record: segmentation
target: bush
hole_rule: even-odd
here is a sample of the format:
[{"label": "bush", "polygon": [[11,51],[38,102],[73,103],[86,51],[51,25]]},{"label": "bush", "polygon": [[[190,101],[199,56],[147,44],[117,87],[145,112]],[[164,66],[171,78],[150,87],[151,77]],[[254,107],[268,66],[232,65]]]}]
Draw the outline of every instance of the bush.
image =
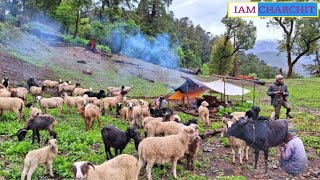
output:
[{"label": "bush", "polygon": [[209,68],[207,64],[203,64],[201,68],[201,74],[204,75],[209,75],[210,73],[210,72]]},{"label": "bush", "polygon": [[75,45],[86,46],[88,43],[90,41],[82,38],[78,38],[80,37],[73,38],[73,36],[67,35],[63,37],[65,42],[68,42]]},{"label": "bush", "polygon": [[109,47],[110,46],[97,45],[97,49],[101,50],[102,52],[111,53],[111,51]]}]

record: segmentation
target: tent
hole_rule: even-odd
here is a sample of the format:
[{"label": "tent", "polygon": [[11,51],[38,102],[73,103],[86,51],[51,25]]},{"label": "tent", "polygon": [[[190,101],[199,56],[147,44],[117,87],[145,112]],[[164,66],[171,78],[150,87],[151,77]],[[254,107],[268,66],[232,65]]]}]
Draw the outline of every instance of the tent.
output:
[{"label": "tent", "polygon": [[197,80],[189,78],[190,77],[181,77],[183,78],[187,79],[186,80],[181,86],[176,89],[175,89],[173,94],[169,94],[168,100],[181,100],[185,97],[192,99],[197,97],[207,90],[207,87],[201,82]]},{"label": "tent", "polygon": [[222,80],[215,81],[211,82],[203,82],[187,77],[182,77],[186,79],[186,81],[178,88],[174,90],[174,93],[169,94],[168,98],[166,99],[171,100],[182,100],[185,96],[189,99],[193,99],[197,97],[207,90],[208,90],[229,96],[243,95],[249,93],[250,91],[244,88],[225,82]]}]

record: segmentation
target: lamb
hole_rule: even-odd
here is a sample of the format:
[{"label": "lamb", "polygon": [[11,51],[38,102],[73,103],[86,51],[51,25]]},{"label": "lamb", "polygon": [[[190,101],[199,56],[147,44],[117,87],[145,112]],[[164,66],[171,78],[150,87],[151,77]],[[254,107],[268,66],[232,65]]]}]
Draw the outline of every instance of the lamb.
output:
[{"label": "lamb", "polygon": [[77,112],[83,117],[86,127],[85,130],[87,131],[91,129],[95,120],[97,119],[100,128],[101,124],[100,119],[100,108],[93,104],[87,104],[87,105],[79,107],[78,108]]},{"label": "lamb", "polygon": [[6,77],[2,80],[2,85],[6,88],[8,88],[9,84],[9,79],[10,78]]},{"label": "lamb", "polygon": [[117,110],[116,110],[118,115],[120,116],[120,119],[124,121],[129,119],[128,114],[129,108],[125,106],[123,108],[123,104],[121,103],[117,103]]},{"label": "lamb", "polygon": [[143,108],[149,108],[149,103],[148,102],[141,99],[137,101],[139,102],[139,103],[142,107]]},{"label": "lamb", "polygon": [[21,180],[24,180],[26,175],[27,175],[27,180],[31,180],[32,175],[35,170],[39,164],[44,164],[45,166],[45,174],[47,174],[49,169],[49,174],[52,178],[54,175],[53,176],[52,164],[55,157],[58,153],[58,148],[57,141],[56,139],[52,139],[48,141],[48,146],[38,149],[29,152],[26,156],[24,162],[24,168],[21,175]]},{"label": "lamb", "polygon": [[44,98],[40,97],[42,96],[37,96],[36,98],[38,103],[41,108],[45,108],[45,112],[46,114],[48,113],[48,109],[51,108],[58,108],[61,114],[62,112],[62,106],[64,102],[64,100],[60,97]]},{"label": "lamb", "polygon": [[110,148],[113,147],[115,152],[115,156],[119,155],[117,154],[122,154],[122,152],[125,148],[131,138],[133,139],[135,144],[136,150],[138,150],[138,146],[141,140],[141,138],[139,132],[134,128],[130,127],[124,132],[113,126],[108,125],[101,130],[101,133],[103,140],[105,148],[106,158],[107,160],[113,158]]},{"label": "lamb", "polygon": [[25,102],[27,101],[27,97],[28,91],[26,88],[22,87],[17,87],[19,88],[12,88],[11,91],[11,97],[16,97],[20,98]]},{"label": "lamb", "polygon": [[28,107],[30,111],[29,112],[30,118],[33,118],[34,117],[42,114],[42,111],[39,109],[34,107],[33,104],[29,104],[29,103],[25,106]]},{"label": "lamb", "polygon": [[143,114],[142,107],[140,105],[136,105],[133,103],[129,102],[128,104],[127,102],[128,112],[128,117],[132,126],[135,126],[142,127]]},{"label": "lamb", "polygon": [[92,90],[91,86],[89,89],[87,89],[76,87],[73,91],[72,95],[75,96],[83,96],[85,92],[92,91]]},{"label": "lamb", "polygon": [[139,171],[138,170],[138,162],[136,158],[133,156],[124,154],[116,157],[108,161],[107,161],[100,165],[93,165],[92,163],[88,162],[76,162],[72,165],[71,169],[74,175],[74,179],[85,180],[138,180]]},{"label": "lamb", "polygon": [[97,94],[97,92],[88,91],[83,94],[86,95],[84,94],[88,95],[90,97],[97,97],[99,99],[107,97],[107,95],[106,95],[104,90],[100,90]]},{"label": "lamb", "polygon": [[86,102],[85,98],[80,96],[75,97],[69,96],[68,95],[67,91],[66,93],[65,91],[62,95],[63,99],[64,97],[64,102],[69,108],[69,113],[71,113],[71,109],[74,107],[78,107],[83,106]]},{"label": "lamb", "polygon": [[45,87],[43,86],[40,87],[32,86],[30,88],[30,93],[34,96],[41,96],[43,92]]},{"label": "lamb", "polygon": [[187,169],[190,170],[194,170],[194,166],[193,165],[195,157],[200,147],[201,143],[201,138],[200,136],[196,136],[196,137],[192,139],[191,143],[189,144],[187,152],[186,151],[185,156],[187,160]]},{"label": "lamb", "polygon": [[138,171],[139,173],[141,169],[144,165],[146,161],[147,163],[146,169],[148,180],[152,180],[151,169],[155,163],[159,164],[163,164],[171,161],[172,165],[172,171],[174,178],[177,178],[176,169],[177,161],[184,156],[185,153],[188,148],[190,141],[196,136],[194,128],[187,126],[182,129],[177,135],[173,135],[164,137],[149,137],[142,140],[139,145],[138,150],[139,158]]},{"label": "lamb", "polygon": [[32,86],[37,87],[39,87],[39,85],[35,80],[34,78],[30,78],[27,80],[27,84],[29,89],[29,91]]},{"label": "lamb", "polygon": [[[57,81],[46,80],[42,82],[42,84],[45,88],[45,89],[49,88],[47,89],[56,89],[57,93],[58,91],[59,82]],[[60,81],[61,83],[61,80]]]},{"label": "lamb", "polygon": [[111,109],[111,107],[116,107],[118,103],[122,103],[124,97],[124,93],[122,92],[120,96],[110,97],[105,97],[102,101],[102,113],[105,114],[105,112],[107,109]]},{"label": "lamb", "polygon": [[2,115],[4,111],[11,111],[15,113],[19,119],[24,118],[24,107],[25,105],[23,101],[19,98],[4,97],[0,97],[0,115]]},{"label": "lamb", "polygon": [[32,136],[32,143],[34,143],[35,134],[36,136],[37,134],[38,142],[39,144],[40,142],[40,135],[39,131],[42,130],[47,130],[49,131],[49,135],[52,135],[55,139],[57,138],[57,134],[53,131],[54,128],[57,124],[58,123],[54,117],[50,115],[39,115],[31,118],[27,121],[22,129],[19,129],[17,133],[18,139],[20,141],[24,140],[28,130],[32,130],[33,131]]},{"label": "lamb", "polygon": [[[232,162],[235,163],[235,150],[239,151],[238,152],[240,163],[240,164],[244,164],[243,163],[242,159],[244,155],[244,151],[246,151],[246,160],[248,160],[248,156],[249,146],[246,145],[245,141],[242,140],[234,137],[233,136],[229,136],[231,137],[228,137],[228,143],[231,147],[233,158]],[[231,128],[232,126],[237,120],[233,119],[227,119],[226,117],[225,122],[226,127],[227,125],[227,129]]]},{"label": "lamb", "polygon": [[201,104],[201,105],[198,109],[199,116],[201,120],[205,123],[206,128],[210,127],[209,126],[210,121],[209,118],[209,109],[207,107],[210,105],[205,101],[204,100]]}]

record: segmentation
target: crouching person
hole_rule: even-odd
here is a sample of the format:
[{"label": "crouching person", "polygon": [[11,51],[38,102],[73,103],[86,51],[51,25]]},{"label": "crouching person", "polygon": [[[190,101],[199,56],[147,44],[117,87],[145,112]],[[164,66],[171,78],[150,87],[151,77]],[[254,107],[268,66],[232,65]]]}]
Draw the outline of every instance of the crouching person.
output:
[{"label": "crouching person", "polygon": [[298,175],[304,171],[307,165],[307,158],[304,146],[300,138],[296,136],[297,130],[295,126],[291,124],[288,127],[287,144],[282,144],[280,148],[281,153],[280,162],[280,167],[289,174],[293,176],[297,176]]}]

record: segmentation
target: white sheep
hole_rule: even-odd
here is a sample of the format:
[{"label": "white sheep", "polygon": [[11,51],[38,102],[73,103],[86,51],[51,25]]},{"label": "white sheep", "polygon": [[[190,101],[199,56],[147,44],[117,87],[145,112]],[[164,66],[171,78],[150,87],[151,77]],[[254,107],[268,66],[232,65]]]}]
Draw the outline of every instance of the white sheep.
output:
[{"label": "white sheep", "polygon": [[64,100],[60,97],[43,98],[41,96],[37,96],[36,98],[38,103],[40,107],[45,109],[45,113],[48,113],[48,109],[51,108],[58,108],[61,113],[62,113],[62,106],[64,102]]},{"label": "white sheep", "polygon": [[79,107],[78,108],[77,112],[82,116],[85,122],[86,128],[85,127],[86,131],[87,131],[91,129],[95,120],[97,119],[99,124],[99,128],[101,126],[100,115],[100,111],[99,107],[93,104],[87,104],[87,105]]},{"label": "white sheep", "polygon": [[75,162],[71,168],[72,171],[75,179],[98,180],[138,180],[138,173],[139,175],[138,167],[138,163],[137,159],[133,156],[124,154],[117,156],[112,159],[107,161],[102,164],[98,165],[93,165],[92,163],[88,162]]},{"label": "white sheep", "polygon": [[105,114],[105,112],[107,109],[111,109],[111,107],[116,107],[118,103],[122,103],[124,97],[122,93],[120,96],[110,97],[106,97],[103,99],[101,105],[102,103],[102,113]]},{"label": "white sheep", "polygon": [[128,111],[128,117],[132,126],[135,126],[142,127],[143,113],[142,107],[139,105],[135,105],[134,103],[130,102],[126,104],[128,105],[127,106],[129,110]]},{"label": "white sheep", "polygon": [[[78,83],[74,84],[62,83],[63,84],[59,84],[58,92],[60,93],[64,92],[68,92],[72,93],[73,92],[75,88],[79,87],[81,85]],[[69,83],[71,83],[70,81]]]},{"label": "white sheep", "polygon": [[152,137],[165,134],[163,135],[167,136],[168,135],[176,134],[180,131],[183,126],[184,128],[184,125],[183,124],[172,121],[165,122],[157,121],[150,121],[145,125],[144,130],[146,135],[147,133],[147,137]]},{"label": "white sheep", "polygon": [[88,89],[87,89],[76,87],[73,91],[73,96],[83,96],[85,92],[90,91],[92,91],[92,87],[91,87]]},{"label": "white sheep", "polygon": [[30,118],[37,116],[42,114],[42,111],[40,109],[36,108],[32,105],[29,107],[30,111],[29,112]]},{"label": "white sheep", "polygon": [[0,115],[2,115],[4,111],[11,111],[15,113],[18,117],[20,119],[24,117],[24,107],[25,105],[23,100],[19,98],[5,97],[0,97]]},{"label": "white sheep", "polygon": [[157,120],[158,121],[162,122],[163,120],[163,118],[161,117],[156,118],[149,116],[148,117],[144,117],[142,121],[142,127],[145,127],[148,122],[151,121]]},{"label": "white sheep", "polygon": [[3,88],[5,89],[0,89],[0,97],[11,97],[11,91],[7,90],[9,89]]},{"label": "white sheep", "polygon": [[131,86],[127,86],[115,87],[108,87],[107,89],[108,93],[117,92],[122,91],[126,93],[130,92],[132,90],[133,86],[132,84]]},{"label": "white sheep", "polygon": [[64,103],[68,106],[69,110],[69,113],[71,113],[71,109],[74,107],[78,107],[83,106],[86,102],[85,98],[80,96],[75,97],[69,96],[68,95],[67,91],[66,93],[65,91],[62,95],[62,96],[64,99]]},{"label": "white sheep", "polygon": [[139,102],[139,103],[142,107],[143,108],[149,108],[149,102],[145,101],[141,99],[137,101]]},{"label": "white sheep", "polygon": [[43,85],[42,87],[31,86],[33,87],[30,87],[30,93],[34,96],[38,96],[42,95],[44,89]]},{"label": "white sheep", "polygon": [[172,172],[174,177],[177,178],[176,169],[177,161],[184,156],[185,153],[188,148],[188,146],[192,139],[196,136],[194,127],[184,127],[177,135],[173,135],[164,137],[149,137],[142,140],[139,145],[138,150],[139,158],[138,171],[139,173],[141,169],[144,165],[146,161],[147,163],[146,169],[148,180],[152,180],[151,170],[154,164],[163,164],[167,162],[172,162]]},{"label": "white sheep", "polygon": [[204,100],[201,104],[201,105],[198,109],[199,116],[202,121],[204,122],[206,127],[209,127],[210,120],[209,119],[209,109],[207,107],[210,105],[205,101]]},{"label": "white sheep", "polygon": [[[235,150],[239,151],[238,152],[239,157],[240,161],[240,164],[244,164],[243,163],[242,159],[244,155],[244,151],[246,151],[246,157],[245,155],[246,160],[248,160],[248,156],[249,146],[247,146],[246,142],[240,139],[236,138],[232,136],[228,137],[228,144],[231,146],[233,158],[232,162],[235,163]],[[226,118],[225,123],[228,129],[229,128],[238,120],[232,119],[227,120]]]},{"label": "white sheep", "polygon": [[11,97],[16,97],[20,98],[25,102],[27,101],[27,97],[28,91],[26,88],[22,87],[17,87],[19,88],[12,88],[11,91]]},{"label": "white sheep", "polygon": [[49,174],[52,178],[53,177],[53,173],[52,166],[53,161],[58,152],[58,148],[57,141],[56,139],[50,139],[48,143],[49,145],[45,147],[31,151],[26,155],[24,162],[24,168],[21,175],[21,180],[24,180],[26,175],[27,175],[27,180],[31,180],[32,175],[38,165],[43,164],[45,165],[45,174],[47,174],[49,169]]},{"label": "white sheep", "polygon": [[[42,84],[45,88],[52,89],[56,89],[57,93],[58,91],[59,82],[57,81],[46,80],[42,82]],[[60,81],[61,83],[61,80]]]}]

